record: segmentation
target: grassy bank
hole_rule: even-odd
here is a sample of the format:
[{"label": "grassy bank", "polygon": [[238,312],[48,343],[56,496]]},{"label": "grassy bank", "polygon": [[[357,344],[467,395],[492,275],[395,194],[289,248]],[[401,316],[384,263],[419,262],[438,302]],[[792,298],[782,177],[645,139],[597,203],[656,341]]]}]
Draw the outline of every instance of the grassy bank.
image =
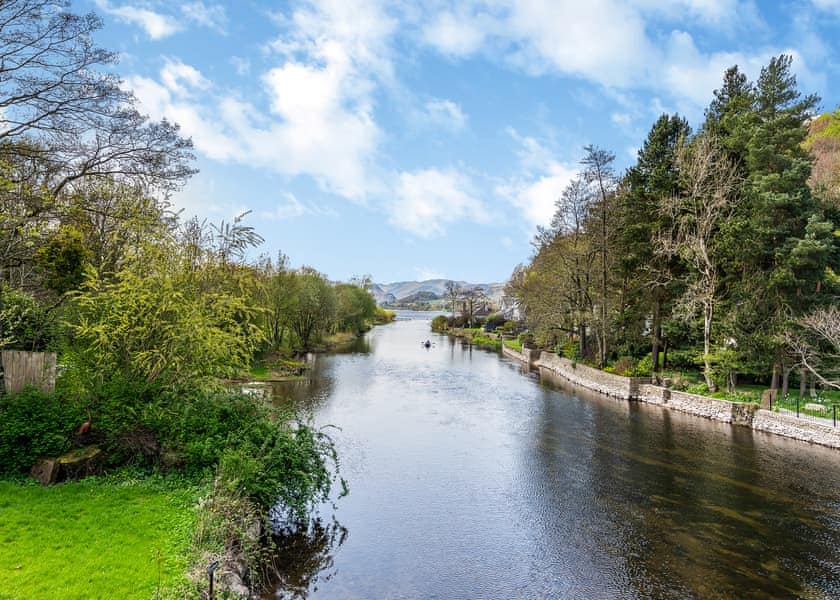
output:
[{"label": "grassy bank", "polygon": [[112,478],[90,478],[86,480],[47,487],[26,483],[0,481],[0,600],[49,599],[135,598],[142,599],[173,597],[177,589],[187,585],[186,575],[195,518],[195,507],[199,493],[198,489],[158,479],[134,481]]}]

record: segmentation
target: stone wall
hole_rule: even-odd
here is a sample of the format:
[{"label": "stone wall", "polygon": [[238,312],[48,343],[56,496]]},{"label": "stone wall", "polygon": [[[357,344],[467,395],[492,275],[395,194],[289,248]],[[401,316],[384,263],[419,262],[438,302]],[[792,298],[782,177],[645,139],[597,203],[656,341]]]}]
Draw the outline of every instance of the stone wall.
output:
[{"label": "stone wall", "polygon": [[772,433],[803,441],[833,448],[840,449],[840,429],[787,415],[776,413],[759,408],[754,415],[751,426],[754,430]]},{"label": "stone wall", "polygon": [[637,399],[640,393],[641,386],[650,383],[650,378],[644,377],[623,377],[578,363],[549,352],[542,352],[535,365],[541,369],[546,369],[559,376],[571,382],[596,391],[609,396],[625,399]]},{"label": "stone wall", "polygon": [[749,427],[757,431],[767,432],[828,447],[840,449],[840,429],[806,420],[761,409],[756,404],[731,402],[669,389],[651,384],[649,378],[632,378],[615,375],[562,358],[553,353],[543,352],[536,364],[542,374],[544,370],[562,379],[582,387],[610,396],[631,400],[637,400],[722,422]]},{"label": "stone wall", "polygon": [[530,366],[535,366],[541,354],[540,350],[525,348],[520,352],[503,344],[502,349],[503,355],[516,359]]}]

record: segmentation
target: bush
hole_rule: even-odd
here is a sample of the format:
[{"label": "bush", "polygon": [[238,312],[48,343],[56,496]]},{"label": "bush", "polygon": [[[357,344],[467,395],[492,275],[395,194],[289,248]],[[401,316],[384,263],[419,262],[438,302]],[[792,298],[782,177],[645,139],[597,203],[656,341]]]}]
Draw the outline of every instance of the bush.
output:
[{"label": "bush", "polygon": [[505,324],[505,317],[500,313],[495,313],[488,316],[485,322],[484,327],[484,331],[490,332],[495,330]]},{"label": "bush", "polygon": [[621,376],[631,376],[629,375],[635,367],[635,361],[630,357],[620,357],[615,363],[611,372]]},{"label": "bush", "polygon": [[535,341],[533,333],[521,333],[518,337],[518,341],[521,343],[523,348],[533,348],[535,345]]},{"label": "bush", "polygon": [[449,326],[450,318],[444,315],[439,315],[433,319],[431,324],[431,328],[433,332],[443,333],[447,330]]},{"label": "bush", "polygon": [[565,358],[569,360],[576,361],[580,359],[579,350],[579,345],[577,341],[570,338],[563,344],[558,346],[557,353],[562,355]]},{"label": "bush", "polygon": [[669,350],[667,356],[668,368],[673,369],[686,369],[691,370],[696,369],[698,362],[698,358],[702,363],[702,357],[699,357],[697,352],[693,350]]},{"label": "bush", "polygon": [[0,397],[0,471],[4,475],[15,475],[28,471],[40,457],[61,455],[71,448],[73,434],[85,419],[84,411],[75,403],[55,393],[44,393],[31,388],[21,393]]},{"label": "bush", "polygon": [[297,516],[303,516],[310,503],[324,499],[334,478],[330,465],[336,459],[331,441],[326,435],[294,419],[292,415],[277,412],[261,398],[228,390],[167,393],[130,398],[125,391],[115,390],[113,398],[103,405],[99,421],[94,420],[94,426],[102,428],[111,464],[139,463],[145,466],[179,471],[193,479],[217,473],[220,482],[233,493],[245,496],[266,508],[280,501]]}]

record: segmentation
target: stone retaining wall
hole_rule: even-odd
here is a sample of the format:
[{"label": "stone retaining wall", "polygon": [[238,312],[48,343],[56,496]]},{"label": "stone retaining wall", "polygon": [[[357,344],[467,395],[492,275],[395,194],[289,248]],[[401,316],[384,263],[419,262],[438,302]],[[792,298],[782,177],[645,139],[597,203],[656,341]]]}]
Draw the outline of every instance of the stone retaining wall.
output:
[{"label": "stone retaining wall", "polygon": [[625,399],[638,399],[640,392],[640,387],[650,383],[650,377],[623,377],[578,363],[549,352],[542,352],[536,364],[538,368],[547,370],[571,382],[596,391],[609,396]]},{"label": "stone retaining wall", "polygon": [[540,350],[525,348],[520,352],[503,344],[502,345],[502,351],[503,355],[516,359],[530,366],[535,366],[541,354]]},{"label": "stone retaining wall", "polygon": [[754,415],[751,426],[754,430],[772,433],[803,441],[833,448],[840,449],[840,429],[787,415],[777,413],[762,409],[758,409]]},{"label": "stone retaining wall", "polygon": [[543,352],[536,364],[541,373],[545,370],[572,383],[613,397],[649,403],[722,422],[749,427],[757,431],[767,432],[828,447],[840,449],[840,429],[825,425],[761,409],[756,404],[731,402],[669,389],[651,384],[649,378],[633,378],[619,376],[573,362],[549,352]]}]

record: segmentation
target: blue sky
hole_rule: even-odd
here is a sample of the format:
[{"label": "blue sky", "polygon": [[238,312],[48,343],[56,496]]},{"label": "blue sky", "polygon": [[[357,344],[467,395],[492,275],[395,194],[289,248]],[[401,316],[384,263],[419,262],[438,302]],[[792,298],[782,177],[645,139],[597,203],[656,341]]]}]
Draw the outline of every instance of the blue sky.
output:
[{"label": "blue sky", "polygon": [[194,141],[200,172],[173,200],[188,213],[218,221],[252,209],[248,220],[266,239],[262,251],[288,253],[293,265],[312,265],[337,280],[368,273],[378,282],[442,277],[477,282],[504,281],[517,263],[527,261],[536,225],[549,222],[555,198],[579,168],[583,145],[594,144],[615,151],[618,171],[629,166],[654,119],[663,112],[679,112],[697,126],[726,68],[737,63],[753,80],[771,55],[792,53],[801,90],[820,94],[824,111],[840,104],[840,0],[757,2],[730,0],[571,0],[429,2],[357,0],[319,0],[303,2],[128,0],[73,0],[74,11],[96,11],[106,23],[96,41],[122,55],[118,71],[150,117],[174,119]]}]

